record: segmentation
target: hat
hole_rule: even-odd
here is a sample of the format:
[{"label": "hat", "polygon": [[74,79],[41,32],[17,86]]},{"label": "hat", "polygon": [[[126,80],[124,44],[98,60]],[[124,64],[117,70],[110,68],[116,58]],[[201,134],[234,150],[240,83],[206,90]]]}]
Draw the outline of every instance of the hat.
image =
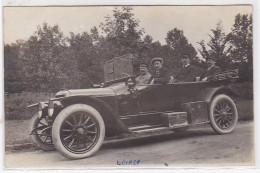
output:
[{"label": "hat", "polygon": [[182,54],[181,57],[181,59],[190,59],[192,57],[188,54]]},{"label": "hat", "polygon": [[163,65],[163,59],[159,57],[155,57],[157,58],[153,58],[151,61],[151,65],[152,64],[156,61],[158,61],[162,63]]},{"label": "hat", "polygon": [[139,65],[139,67],[149,67],[149,65],[145,62],[141,62]]}]

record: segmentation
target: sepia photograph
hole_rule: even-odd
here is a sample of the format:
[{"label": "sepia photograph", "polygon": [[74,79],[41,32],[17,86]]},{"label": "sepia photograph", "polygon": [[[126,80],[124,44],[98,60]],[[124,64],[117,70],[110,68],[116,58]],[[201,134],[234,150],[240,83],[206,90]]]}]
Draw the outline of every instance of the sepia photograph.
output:
[{"label": "sepia photograph", "polygon": [[253,5],[150,5],[114,6],[110,5],[88,6],[29,6],[3,7],[4,77],[4,139],[5,143],[4,166],[7,169],[26,168],[31,169],[56,169],[143,168],[249,167],[255,167],[254,123],[253,62]]}]

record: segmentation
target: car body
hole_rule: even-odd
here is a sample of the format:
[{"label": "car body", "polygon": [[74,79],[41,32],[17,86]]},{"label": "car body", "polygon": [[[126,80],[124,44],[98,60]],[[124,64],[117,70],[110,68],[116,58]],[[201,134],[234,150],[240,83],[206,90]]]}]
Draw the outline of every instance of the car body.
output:
[{"label": "car body", "polygon": [[[97,85],[96,88],[85,89],[63,90],[57,93],[55,97],[46,102],[41,102],[30,106],[38,106],[38,111],[31,120],[30,129],[33,143],[43,150],[50,150],[57,149],[61,154],[70,159],[78,159],[92,156],[98,151],[105,137],[114,136],[124,133],[149,133],[161,130],[174,130],[175,132],[186,131],[191,125],[210,124],[215,131],[220,134],[230,133],[234,130],[238,117],[236,106],[234,101],[230,98],[236,94],[227,86],[231,79],[237,78],[235,70],[230,72],[216,75],[209,81],[170,83],[162,85],[160,84],[150,84],[136,85],[129,80],[133,75],[123,77],[119,75],[119,78],[104,77],[107,81],[101,86]],[[128,68],[125,74],[129,74],[132,68]],[[108,69],[104,71],[111,74]],[[132,65],[132,60],[127,63]]]}]

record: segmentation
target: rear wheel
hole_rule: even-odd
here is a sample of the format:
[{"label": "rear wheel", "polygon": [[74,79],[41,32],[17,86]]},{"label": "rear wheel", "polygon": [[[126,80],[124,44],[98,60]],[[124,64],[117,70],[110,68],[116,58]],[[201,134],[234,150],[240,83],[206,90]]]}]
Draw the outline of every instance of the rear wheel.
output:
[{"label": "rear wheel", "polygon": [[219,134],[224,134],[231,133],[234,129],[236,125],[238,118],[238,114],[236,106],[234,102],[229,96],[222,94],[220,94],[213,98],[213,99],[210,106],[210,112],[209,116],[211,125],[214,131],[215,131]]},{"label": "rear wheel", "polygon": [[104,122],[99,112],[92,107],[84,104],[76,104],[68,107],[59,113],[54,122],[52,132],[54,144],[56,149],[64,156],[70,159],[79,159],[89,157],[93,155],[98,151],[101,146],[104,139],[105,133],[105,127]]},{"label": "rear wheel", "polygon": [[30,123],[29,128],[31,135],[31,139],[34,145],[41,149],[45,151],[48,151],[55,150],[55,148],[53,144],[51,133],[51,129],[52,127],[44,117],[39,118],[37,114],[35,114],[31,119]]}]

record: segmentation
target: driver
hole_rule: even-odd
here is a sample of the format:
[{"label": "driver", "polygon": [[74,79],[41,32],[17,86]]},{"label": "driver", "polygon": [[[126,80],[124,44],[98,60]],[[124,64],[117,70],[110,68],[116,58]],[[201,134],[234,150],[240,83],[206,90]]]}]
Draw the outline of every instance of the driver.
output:
[{"label": "driver", "polygon": [[137,85],[140,84],[138,85],[143,84],[147,84],[149,81],[151,77],[151,75],[148,71],[148,67],[149,65],[147,63],[143,62],[139,65],[140,74],[135,80]]},{"label": "driver", "polygon": [[155,69],[151,79],[150,81],[152,81],[149,83],[154,84],[164,84],[168,83],[169,79],[169,75],[168,77],[167,72],[163,67],[163,59],[158,57],[157,58],[153,58],[151,61],[151,65],[152,63],[154,68]]}]

